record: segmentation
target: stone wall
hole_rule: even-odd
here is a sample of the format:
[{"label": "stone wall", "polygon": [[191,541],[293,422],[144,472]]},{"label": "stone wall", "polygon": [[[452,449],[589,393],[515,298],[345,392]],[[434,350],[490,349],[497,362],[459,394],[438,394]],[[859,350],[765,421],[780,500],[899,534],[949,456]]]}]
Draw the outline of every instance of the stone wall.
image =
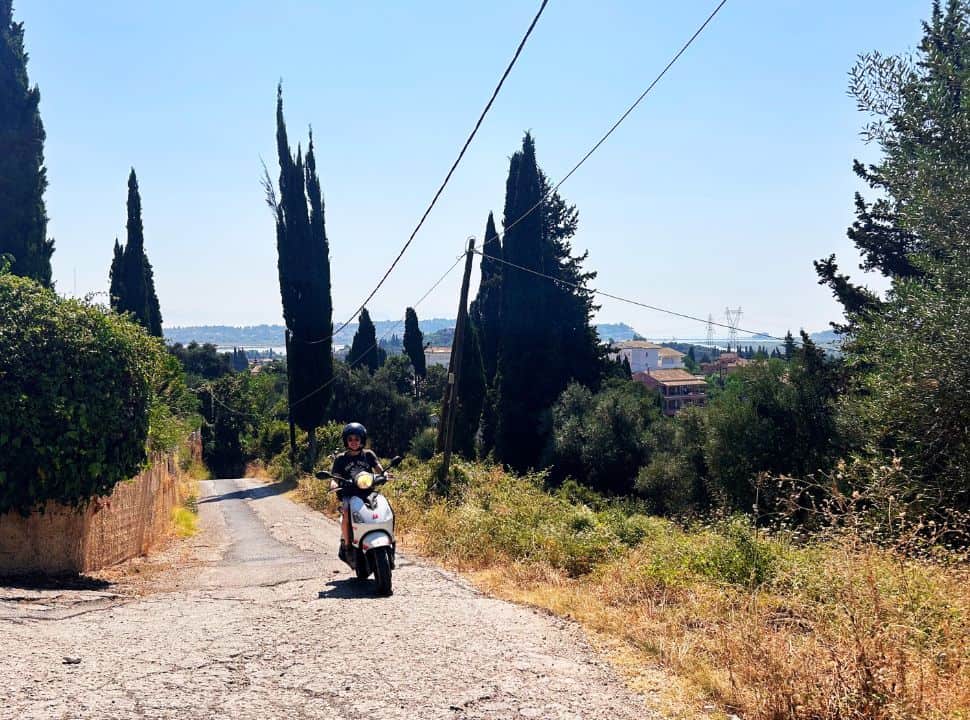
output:
[{"label": "stone wall", "polygon": [[171,511],[179,502],[179,471],[174,455],[159,455],[153,457],[151,467],[129,481],[118,483],[110,496],[95,499],[79,509],[49,503],[43,513],[35,513],[25,518],[16,512],[0,515],[0,575],[81,572],[94,571],[145,553],[154,544],[168,535],[171,529]]}]

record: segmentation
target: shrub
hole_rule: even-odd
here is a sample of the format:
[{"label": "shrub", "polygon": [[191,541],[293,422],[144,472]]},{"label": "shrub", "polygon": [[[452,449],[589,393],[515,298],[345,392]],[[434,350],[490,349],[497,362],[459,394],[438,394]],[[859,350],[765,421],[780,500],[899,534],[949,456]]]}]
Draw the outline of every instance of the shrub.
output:
[{"label": "shrub", "polygon": [[646,461],[648,450],[643,438],[646,428],[660,417],[655,395],[639,382],[619,381],[595,395],[579,384],[571,384],[560,396],[552,410],[553,431],[548,459],[554,470],[556,479],[572,476],[600,491],[626,493],[632,489],[639,467]]},{"label": "shrub", "polygon": [[433,365],[427,368],[427,373],[421,382],[421,394],[423,398],[434,405],[438,405],[442,402],[447,384],[448,371],[446,367],[439,365]]},{"label": "shrub", "polygon": [[[0,275],[0,513],[14,508],[24,513],[50,500],[73,505],[95,496],[108,494],[117,482],[135,475],[146,460],[146,444],[152,419],[160,429],[181,411],[177,406],[162,408],[168,389],[182,399],[175,387],[158,381],[172,378],[164,347],[139,326],[100,307],[76,300],[65,300],[27,279]],[[156,437],[160,447],[174,439],[165,432]]]},{"label": "shrub", "polygon": [[694,497],[694,490],[697,483],[683,457],[669,452],[661,452],[654,454],[648,465],[641,469],[636,481],[636,492],[649,501],[655,512],[666,515],[679,515],[689,511]]},{"label": "shrub", "polygon": [[774,577],[779,556],[778,543],[760,538],[749,522],[741,518],[734,518],[719,526],[714,531],[706,536],[707,542],[702,543],[690,559],[690,568],[698,574],[711,580],[744,587],[759,587]]},{"label": "shrub", "polygon": [[[760,472],[806,477],[829,468],[840,441],[834,427],[833,399],[842,381],[838,364],[826,360],[803,333],[803,345],[788,364],[780,360],[756,363],[742,369],[730,378],[724,391],[712,400],[708,408],[704,444],[704,457],[713,487],[727,494],[735,508],[748,511],[755,502],[755,479]],[[758,499],[762,507],[772,507],[780,498],[762,495]]]},{"label": "shrub", "polygon": [[386,488],[404,529],[420,529],[424,549],[462,567],[484,567],[500,558],[511,561],[541,562],[575,576],[588,573],[598,564],[617,555],[624,546],[610,526],[609,518],[586,507],[575,507],[562,497],[550,495],[542,490],[545,478],[542,474],[517,477],[494,467],[456,462],[455,470],[460,479],[447,499],[429,497],[428,489],[433,483],[436,464],[407,462],[402,468],[397,479]]},{"label": "shrub", "polygon": [[412,440],[411,444],[410,453],[419,460],[430,460],[434,455],[436,450],[437,434],[433,428],[426,428],[418,433]]},{"label": "shrub", "polygon": [[257,440],[257,450],[260,458],[272,458],[284,451],[289,446],[289,427],[287,422],[278,420],[273,420],[260,427]]},{"label": "shrub", "polygon": [[318,449],[317,466],[329,470],[335,455],[344,451],[342,435],[344,424],[335,422],[330,422],[318,428],[317,429],[317,445]]}]

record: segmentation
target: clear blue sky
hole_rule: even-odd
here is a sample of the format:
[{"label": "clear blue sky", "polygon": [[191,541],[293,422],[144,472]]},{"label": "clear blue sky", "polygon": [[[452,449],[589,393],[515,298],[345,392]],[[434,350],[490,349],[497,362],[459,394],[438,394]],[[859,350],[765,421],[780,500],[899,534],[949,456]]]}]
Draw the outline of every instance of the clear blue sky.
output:
[{"label": "clear blue sky", "polygon": [[[275,176],[275,83],[283,78],[286,120],[293,143],[313,124],[331,244],[336,322],[357,306],[404,242],[453,159],[537,8],[539,2],[243,2],[18,0],[14,17],[25,22],[31,81],[40,84],[50,186],[46,196],[57,288],[64,295],[106,290],[113,239],[124,236],[127,173],[135,166],[142,191],[147,252],[153,264],[165,325],[281,323],[273,223],[260,186],[261,156]],[[581,211],[576,250],[587,250],[602,289],[687,313],[722,319],[725,305],[744,307],[743,326],[771,332],[824,329],[839,313],[827,290],[817,285],[810,261],[836,251],[850,270],[857,260],[844,233],[852,218],[852,157],[873,158],[857,135],[864,120],[846,93],[847,72],[860,51],[902,52],[915,47],[930,0],[729,1],[715,21],[613,137],[560,191]],[[399,318],[447,267],[471,234],[481,236],[489,209],[501,217],[507,163],[527,128],[535,134],[540,165],[553,180],[565,173],[651,80],[714,6],[714,2],[589,2],[552,0],[458,172],[401,265],[369,307],[375,319]],[[599,321],[626,321],[648,336],[703,337],[703,325],[604,300]],[[417,309],[420,317],[455,316],[459,271]]]}]

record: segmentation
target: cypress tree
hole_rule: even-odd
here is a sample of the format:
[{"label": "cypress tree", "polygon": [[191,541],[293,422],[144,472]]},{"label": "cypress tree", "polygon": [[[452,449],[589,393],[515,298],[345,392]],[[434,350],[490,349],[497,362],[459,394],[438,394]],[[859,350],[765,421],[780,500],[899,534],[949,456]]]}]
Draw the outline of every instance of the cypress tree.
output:
[{"label": "cypress tree", "polygon": [[280,170],[278,200],[270,180],[266,179],[267,200],[275,216],[280,288],[285,324],[290,333],[287,367],[291,414],[294,422],[308,433],[311,463],[316,459],[316,428],[324,422],[330,397],[330,382],[333,376],[331,278],[322,194],[316,168],[313,140],[311,131],[305,165],[299,144],[295,156],[291,153],[283,112],[282,89],[280,84],[277,95],[277,147]]},{"label": "cypress tree", "polygon": [[550,425],[548,413],[555,400],[572,379],[591,386],[599,383],[606,366],[596,332],[589,321],[595,307],[584,284],[595,275],[581,270],[585,255],[573,258],[569,241],[578,226],[578,213],[551,190],[551,186],[537,166],[533,137],[526,133],[521,150],[512,156],[506,190],[504,259],[509,263],[566,281],[572,285],[539,279],[525,271],[506,268],[502,273],[501,328],[495,386],[497,390],[495,450],[499,460],[520,471],[535,466],[547,442]]},{"label": "cypress tree", "polygon": [[232,369],[238,372],[248,370],[249,366],[248,358],[244,349],[234,347],[232,352],[231,363]]},{"label": "cypress tree", "polygon": [[379,349],[376,337],[376,329],[366,308],[361,311],[357,332],[356,330],[346,362],[352,367],[360,365],[366,368],[371,375],[380,367]]},{"label": "cypress tree", "polygon": [[31,278],[48,287],[52,287],[51,256],[54,250],[54,241],[46,237],[48,219],[43,196],[47,186],[43,149],[46,137],[39,111],[40,92],[37,86],[30,87],[27,71],[28,54],[24,50],[24,25],[13,21],[12,0],[0,0],[0,256],[8,256],[13,274]]},{"label": "cypress tree", "polygon": [[478,432],[485,399],[486,386],[479,340],[479,331],[474,323],[469,322],[464,333],[460,378],[457,390],[457,410],[454,433],[454,450],[468,459],[475,458],[475,443]]},{"label": "cypress tree", "polygon": [[424,337],[419,327],[418,318],[413,307],[406,308],[405,329],[403,340],[403,348],[410,360],[417,378],[423,378],[427,375],[426,366],[426,361],[424,353]]},{"label": "cypress tree", "polygon": [[478,328],[482,359],[486,381],[489,385],[493,384],[497,366],[498,346],[500,333],[501,291],[502,272],[501,263],[489,256],[502,258],[502,243],[498,237],[492,213],[490,211],[487,220],[482,250],[484,254],[480,264],[481,280],[476,297],[471,306],[470,317]]},{"label": "cypress tree", "polygon": [[[311,128],[306,159],[305,179],[310,211],[309,246],[307,250],[307,257],[311,271],[309,287],[309,302],[311,315],[308,319],[313,337],[323,340],[311,346],[311,367],[316,368],[319,383],[328,382],[333,376],[332,336],[333,332],[332,315],[331,274],[329,254],[329,244],[325,228],[325,213],[322,192],[316,168],[313,137]],[[323,396],[320,400],[324,409],[328,403],[331,394],[329,386],[321,392]]]},{"label": "cypress tree", "polygon": [[595,272],[585,272],[581,266],[588,256],[588,252],[576,257],[572,255],[571,240],[578,227],[578,211],[562,199],[540,169],[539,173],[544,201],[542,208],[544,236],[548,245],[547,273],[570,284],[562,285],[547,281],[543,285],[549,297],[549,305],[554,311],[551,320],[557,344],[553,357],[559,360],[557,373],[554,377],[557,387],[557,397],[572,380],[589,387],[597,388],[605,371],[606,353],[600,343],[597,331],[591,321],[593,313],[599,308],[593,303],[593,293],[586,288],[586,284],[597,276]]},{"label": "cypress tree", "polygon": [[112,275],[113,290],[118,290],[117,301],[113,306],[118,312],[129,313],[153,335],[162,338],[162,321],[159,303],[155,290],[152,269],[144,249],[144,238],[141,200],[135,171],[132,167],[128,181],[127,218],[127,241],[119,261],[118,283],[115,287],[115,275]]},{"label": "cypress tree", "polygon": [[[547,319],[549,315],[539,280],[526,272],[509,272],[503,276],[501,315],[503,321],[496,374],[496,436],[495,449],[498,460],[522,471],[534,464],[543,445],[540,429],[540,414],[550,404],[548,375],[536,369],[545,367],[552,341],[547,322],[535,323],[536,318]],[[540,212],[526,213],[541,200],[541,186],[532,138],[526,133],[521,150],[512,155],[506,187],[504,219],[505,232],[503,254],[507,261],[526,268],[540,269],[542,256],[542,221]]]},{"label": "cypress tree", "polygon": [[109,273],[110,286],[109,293],[110,306],[117,310],[117,305],[122,292],[122,267],[124,254],[123,249],[116,237],[115,239],[113,257]]},{"label": "cypress tree", "polygon": [[784,359],[789,361],[797,354],[797,350],[793,336],[789,330],[784,338]]},{"label": "cypress tree", "polygon": [[487,219],[482,250],[484,254],[480,264],[481,279],[477,294],[469,309],[469,325],[475,325],[481,353],[485,394],[481,416],[481,454],[486,455],[494,449],[496,427],[497,423],[495,378],[497,369],[499,340],[501,333],[500,316],[502,302],[501,298],[502,264],[496,258],[502,258],[502,243],[497,233],[493,216],[490,211]]},{"label": "cypress tree", "polygon": [[162,317],[159,302],[155,288],[153,270],[146,254],[145,259],[146,296],[148,319],[148,328],[150,333],[157,337],[163,337],[162,324]]}]

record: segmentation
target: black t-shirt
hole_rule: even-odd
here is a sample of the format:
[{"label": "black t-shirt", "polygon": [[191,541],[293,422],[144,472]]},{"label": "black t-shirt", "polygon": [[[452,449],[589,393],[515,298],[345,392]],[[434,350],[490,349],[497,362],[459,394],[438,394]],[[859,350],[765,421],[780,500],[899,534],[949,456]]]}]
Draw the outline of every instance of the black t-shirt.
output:
[{"label": "black t-shirt", "polygon": [[375,453],[368,449],[363,449],[359,454],[353,455],[348,451],[337,456],[334,461],[331,472],[333,474],[343,478],[353,480],[356,474],[363,472],[375,472],[379,462]]}]

